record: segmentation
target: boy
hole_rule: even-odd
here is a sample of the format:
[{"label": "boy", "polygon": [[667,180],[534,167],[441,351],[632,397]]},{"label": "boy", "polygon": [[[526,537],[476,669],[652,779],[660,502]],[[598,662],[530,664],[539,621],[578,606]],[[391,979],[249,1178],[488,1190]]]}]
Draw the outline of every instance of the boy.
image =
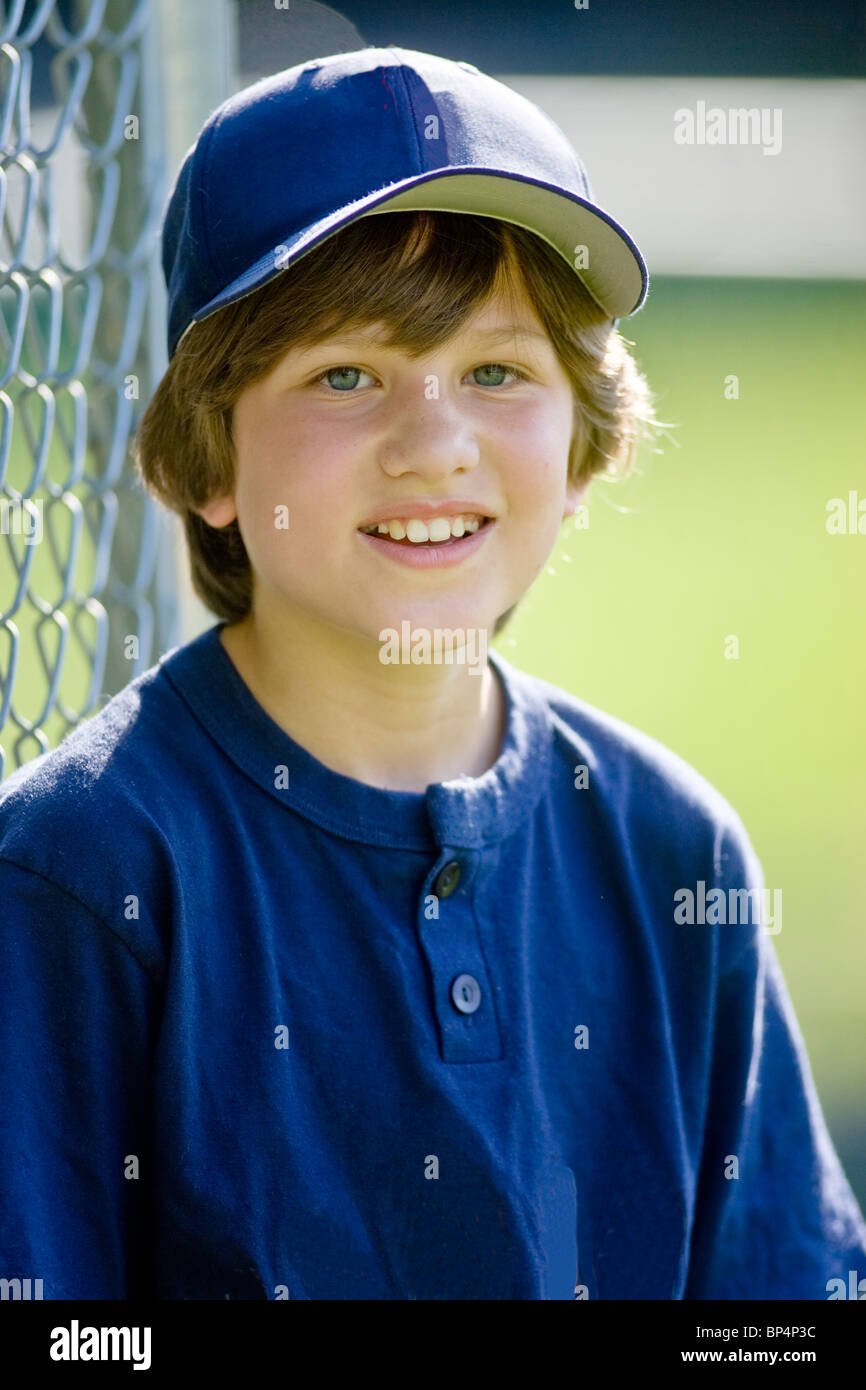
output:
[{"label": "boy", "polygon": [[[221,622],[165,656],[55,750],[8,779],[0,804],[2,1143],[0,1261],[5,1277],[42,1278],[45,1298],[278,1299],[823,1299],[853,1269],[866,1275],[866,1231],[825,1126],[790,1003],[761,913],[762,874],[740,818],[700,775],[652,739],[503,660],[462,661],[478,633],[498,632],[538,573],[594,472],[632,460],[639,426],[654,423],[648,389],[615,328],[646,297],[646,271],[635,244],[592,200],[581,164],[562,134],[535,107],[468,65],[394,47],[335,55],[268,78],[218,108],[187,155],[167,208],[162,255],[169,291],[169,368],[142,422],[137,457],[147,487],[184,517],[196,589]],[[685,922],[678,906],[689,892],[732,911]],[[457,660],[431,660],[424,636],[458,633]]]}]

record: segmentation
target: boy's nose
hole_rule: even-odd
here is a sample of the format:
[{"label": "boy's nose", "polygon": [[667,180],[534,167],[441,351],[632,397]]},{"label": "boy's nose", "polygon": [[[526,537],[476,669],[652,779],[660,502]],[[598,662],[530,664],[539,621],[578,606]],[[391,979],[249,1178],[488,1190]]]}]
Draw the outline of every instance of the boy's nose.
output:
[{"label": "boy's nose", "polygon": [[434,476],[438,473],[474,467],[480,459],[480,447],[473,425],[453,402],[435,398],[395,408],[380,449],[381,464],[386,471],[399,473],[410,470],[425,475]]}]

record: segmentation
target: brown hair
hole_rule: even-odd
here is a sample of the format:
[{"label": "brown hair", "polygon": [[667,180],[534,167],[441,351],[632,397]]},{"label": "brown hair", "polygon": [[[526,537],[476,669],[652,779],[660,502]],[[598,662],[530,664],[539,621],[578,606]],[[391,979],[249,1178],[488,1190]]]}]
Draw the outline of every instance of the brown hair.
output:
[{"label": "brown hair", "polygon": [[[155,498],[183,518],[189,550],[193,588],[205,605],[223,620],[236,623],[252,610],[254,575],[236,519],[224,528],[213,528],[193,509],[234,489],[233,405],[244,389],[266,375],[293,346],[308,346],[337,330],[384,322],[391,332],[387,344],[417,357],[447,341],[492,291],[510,292],[519,275],[574,387],[576,428],[569,459],[569,478],[577,484],[599,473],[623,477],[632,468],[640,438],[661,427],[654,414],[651,390],[611,320],[557,251],[530,231],[497,219],[445,212],[385,212],[361,218],[323,242],[262,287],[193,325],[182,339],[141,421],[131,449],[145,487]],[[496,621],[494,637],[513,614],[516,604]]]}]

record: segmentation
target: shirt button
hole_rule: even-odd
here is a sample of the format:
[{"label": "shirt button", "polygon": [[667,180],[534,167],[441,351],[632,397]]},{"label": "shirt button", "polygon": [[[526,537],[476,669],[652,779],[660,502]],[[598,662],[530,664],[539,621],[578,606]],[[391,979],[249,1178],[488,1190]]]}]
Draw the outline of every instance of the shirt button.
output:
[{"label": "shirt button", "polygon": [[434,883],[434,892],[436,896],[444,898],[450,896],[457,886],[460,878],[460,863],[455,860],[446,864],[438,875]]},{"label": "shirt button", "polygon": [[452,1001],[460,1012],[467,1014],[473,1013],[479,1006],[481,999],[481,991],[477,980],[469,974],[460,974],[453,982],[451,988]]}]

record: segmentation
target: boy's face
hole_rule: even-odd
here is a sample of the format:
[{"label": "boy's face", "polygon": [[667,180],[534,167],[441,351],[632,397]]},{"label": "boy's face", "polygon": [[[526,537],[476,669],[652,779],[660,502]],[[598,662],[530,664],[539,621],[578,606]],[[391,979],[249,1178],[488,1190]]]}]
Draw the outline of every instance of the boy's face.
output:
[{"label": "boy's face", "polygon": [[[335,335],[310,348],[290,350],[269,374],[241,393],[233,412],[236,471],[235,491],[199,509],[214,527],[237,520],[254,572],[256,613],[266,604],[272,632],[283,617],[322,624],[379,642],[381,631],[409,621],[412,628],[488,628],[522,597],[546,564],[565,517],[574,511],[584,490],[568,483],[567,468],[575,421],[572,386],[520,283],[512,310],[505,299],[491,296],[448,343],[415,360],[375,341],[375,325],[358,336]],[[420,568],[401,563],[389,546],[371,542],[359,529],[380,515],[410,516],[417,500],[443,502],[442,515],[480,510],[494,519],[456,564]]]}]

